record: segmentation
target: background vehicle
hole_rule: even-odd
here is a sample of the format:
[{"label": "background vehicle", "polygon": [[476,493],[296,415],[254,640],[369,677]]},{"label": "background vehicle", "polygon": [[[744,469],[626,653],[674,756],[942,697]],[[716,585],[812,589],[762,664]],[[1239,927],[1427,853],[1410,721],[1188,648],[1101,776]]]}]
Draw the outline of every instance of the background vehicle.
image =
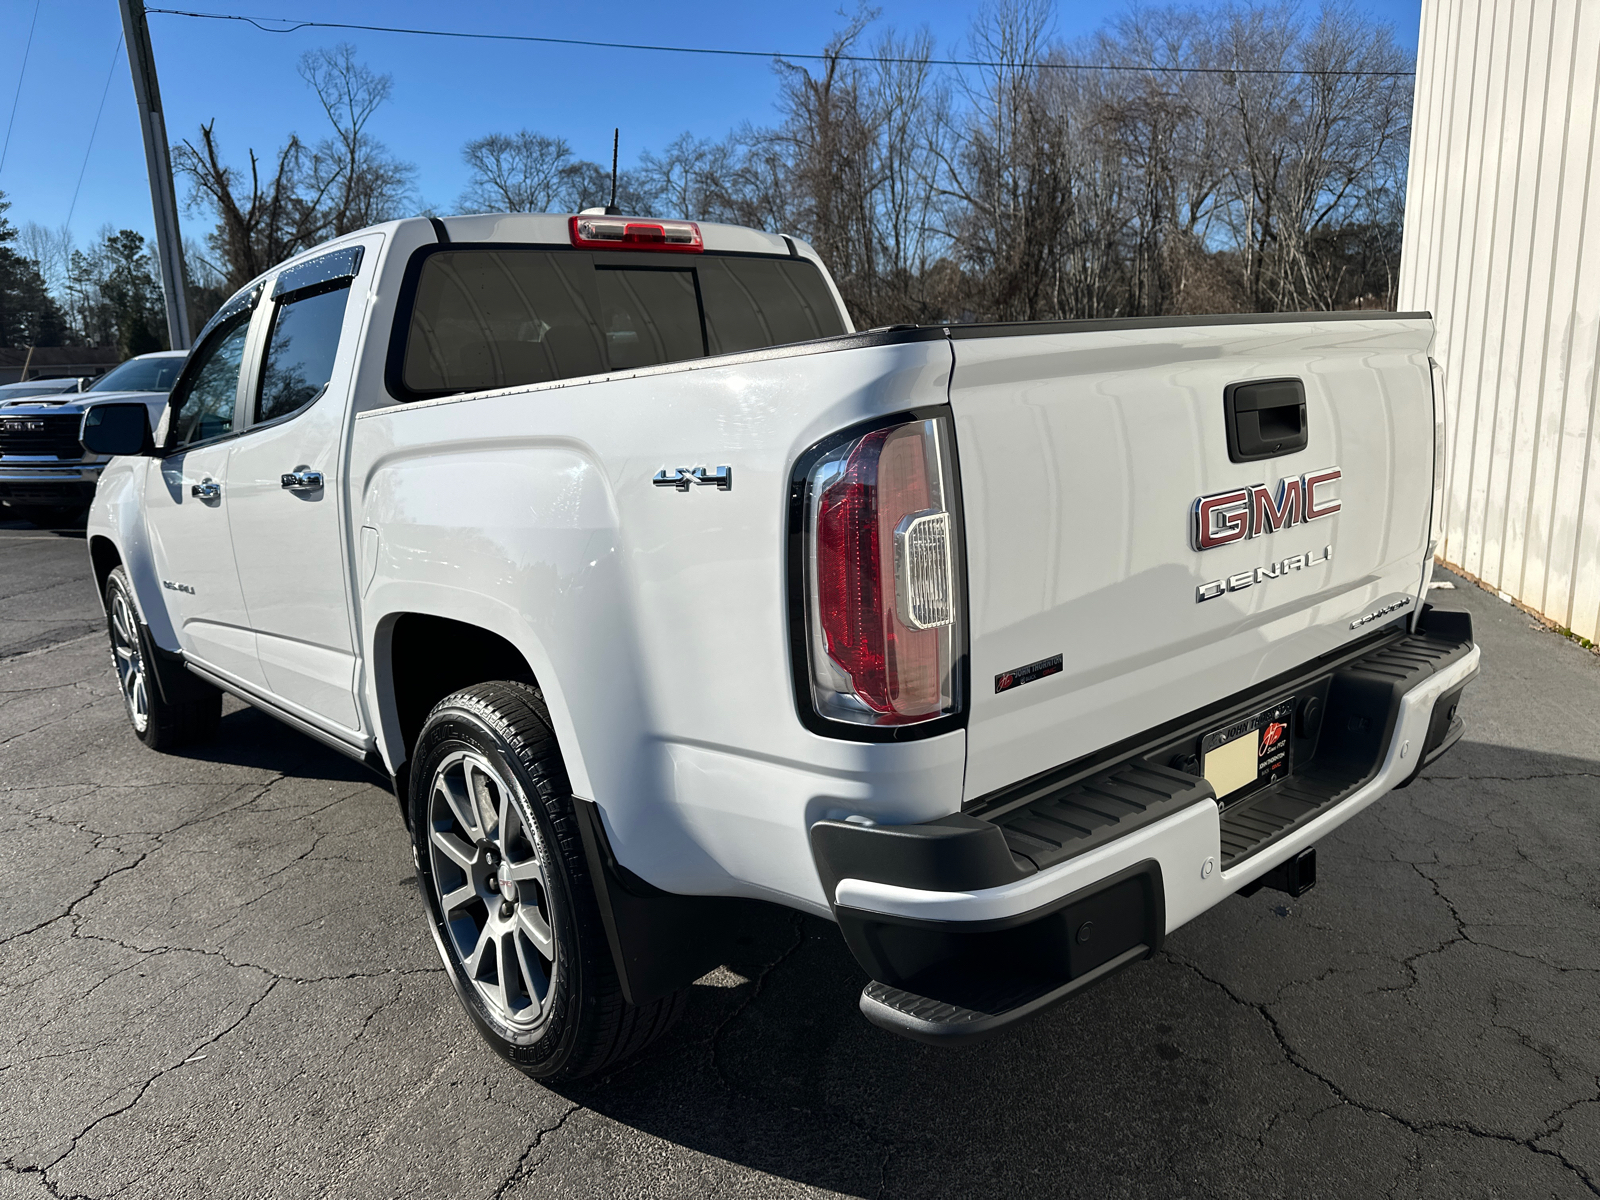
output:
[{"label": "background vehicle", "polygon": [[[159,420],[169,392],[186,358],[186,351],[164,351],[135,357],[108,372],[79,393],[76,384],[69,390],[10,399],[0,387],[0,505],[41,525],[70,525],[82,522],[107,458],[86,453],[78,437],[83,414],[96,404],[141,399],[149,406],[152,420]],[[32,382],[8,387],[34,387]]]},{"label": "background vehicle", "polygon": [[431,931],[464,1007],[495,1050],[536,1077],[577,1078],[649,1042],[674,1015],[686,985],[717,962],[741,905],[770,901],[834,919],[869,978],[860,1005],[875,1023],[915,1038],[958,1041],[1014,1023],[1157,950],[1165,934],[1243,888],[1311,886],[1315,839],[1412,776],[1462,735],[1457,702],[1478,665],[1469,620],[1425,608],[1441,430],[1425,316],[1357,313],[852,331],[831,281],[803,242],[738,228],[587,214],[405,220],[342,238],[270,272],[228,301],[202,334],[154,431],[141,405],[101,405],[84,416],[85,445],[112,453],[88,525],[120,681],[135,731],[159,750],[210,733],[225,689],[391,777],[411,832]]},{"label": "background vehicle", "polygon": [[78,377],[39,379],[0,385],[0,406],[31,397],[75,393],[83,390],[83,385],[89,381]]}]

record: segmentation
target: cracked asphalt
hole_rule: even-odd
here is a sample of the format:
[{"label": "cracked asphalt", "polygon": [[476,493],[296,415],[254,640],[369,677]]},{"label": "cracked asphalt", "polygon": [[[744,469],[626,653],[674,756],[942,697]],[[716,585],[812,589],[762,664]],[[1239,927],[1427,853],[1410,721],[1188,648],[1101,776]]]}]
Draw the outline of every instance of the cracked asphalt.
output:
[{"label": "cracked asphalt", "polygon": [[645,1057],[585,1086],[551,1090],[518,1075],[481,1046],[455,1001],[424,931],[404,833],[391,795],[350,762],[230,701],[216,743],[177,758],[147,752],[126,729],[92,592],[83,541],[0,524],[0,1200],[25,1197],[1216,1196],[1578,1197],[1600,1195],[1600,660],[1464,582],[1432,599],[1473,611],[1486,665],[1467,696],[1468,739],[1409,789],[1381,801],[1320,845],[1319,887],[1298,901],[1270,891],[1231,900],[1170,937],[1165,951],[1021,1029],[957,1053],[901,1041],[868,1025],[855,1010],[862,979],[831,925],[775,910],[748,933],[737,960],[695,985],[685,1018]]}]

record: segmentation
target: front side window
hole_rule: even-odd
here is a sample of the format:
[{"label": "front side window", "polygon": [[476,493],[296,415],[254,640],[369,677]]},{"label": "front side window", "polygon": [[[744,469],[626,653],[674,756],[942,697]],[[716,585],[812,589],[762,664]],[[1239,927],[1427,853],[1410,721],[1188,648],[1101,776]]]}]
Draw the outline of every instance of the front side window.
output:
[{"label": "front side window", "polygon": [[247,310],[234,316],[213,333],[196,353],[194,370],[174,394],[174,406],[167,449],[176,450],[231,433],[240,374],[251,313]]},{"label": "front side window", "polygon": [[254,419],[257,424],[283,418],[313,403],[326,390],[331,378],[350,289],[347,280],[333,289],[292,295],[278,301],[267,340]]}]

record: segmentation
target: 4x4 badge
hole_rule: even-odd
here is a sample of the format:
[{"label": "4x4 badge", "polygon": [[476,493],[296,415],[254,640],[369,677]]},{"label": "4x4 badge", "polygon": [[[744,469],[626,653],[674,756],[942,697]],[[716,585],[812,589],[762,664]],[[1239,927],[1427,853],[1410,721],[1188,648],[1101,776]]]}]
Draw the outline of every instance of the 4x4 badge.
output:
[{"label": "4x4 badge", "polygon": [[730,466],[722,465],[712,471],[703,466],[677,468],[675,473],[671,474],[664,468],[657,472],[651,482],[658,487],[670,487],[686,493],[692,484],[707,486],[713,485],[724,492],[732,489],[732,474]]}]

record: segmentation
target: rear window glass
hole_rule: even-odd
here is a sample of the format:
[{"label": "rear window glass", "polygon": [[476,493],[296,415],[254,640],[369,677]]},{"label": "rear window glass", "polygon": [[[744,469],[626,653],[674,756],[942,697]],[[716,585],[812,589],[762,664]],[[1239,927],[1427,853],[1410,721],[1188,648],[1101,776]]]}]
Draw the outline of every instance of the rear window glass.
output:
[{"label": "rear window glass", "polygon": [[402,315],[404,342],[390,360],[398,366],[397,395],[414,398],[529,384],[775,346],[844,332],[843,323],[820,271],[804,260],[703,257],[659,263],[619,262],[600,255],[499,247],[435,251],[423,260],[409,317]]},{"label": "rear window glass", "polygon": [[820,272],[808,261],[794,260],[724,258],[705,260],[698,265],[711,353],[735,353],[844,333],[838,310]]},{"label": "rear window glass", "polygon": [[602,267],[595,270],[608,359],[611,369],[626,369],[702,357],[706,354],[693,269],[623,269]]}]

